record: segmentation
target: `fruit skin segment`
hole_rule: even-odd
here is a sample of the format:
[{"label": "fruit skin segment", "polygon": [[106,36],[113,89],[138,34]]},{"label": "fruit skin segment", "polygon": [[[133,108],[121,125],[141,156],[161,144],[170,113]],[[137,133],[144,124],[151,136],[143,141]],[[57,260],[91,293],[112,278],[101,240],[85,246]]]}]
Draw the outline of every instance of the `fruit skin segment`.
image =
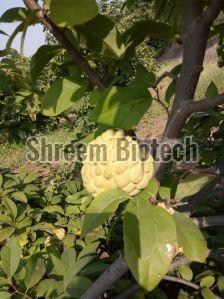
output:
[{"label": "fruit skin segment", "polygon": [[[149,153],[146,160],[142,160],[139,145],[137,141],[132,139],[130,136],[126,136],[122,130],[114,131],[116,130],[108,130],[98,137],[90,143],[87,148],[86,158],[83,162],[83,166],[81,171],[83,183],[87,191],[95,197],[103,191],[113,188],[120,188],[127,192],[132,196],[134,196],[147,186],[153,175],[154,170],[152,157]],[[126,159],[122,160],[122,154],[118,159],[118,143],[121,148],[125,147],[129,156]],[[106,156],[102,152],[103,148],[106,149]],[[95,146],[98,146],[99,152],[97,153]]]}]

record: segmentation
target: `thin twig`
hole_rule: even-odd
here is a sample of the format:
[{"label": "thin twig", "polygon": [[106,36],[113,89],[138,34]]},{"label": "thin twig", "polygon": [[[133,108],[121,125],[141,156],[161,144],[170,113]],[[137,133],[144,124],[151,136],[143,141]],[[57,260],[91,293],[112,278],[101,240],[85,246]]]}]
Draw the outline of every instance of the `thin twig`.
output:
[{"label": "thin twig", "polygon": [[169,77],[175,81],[177,81],[178,77],[179,76],[177,76],[171,72],[164,72],[161,76],[157,78],[151,86],[154,90],[160,83],[164,78]]},{"label": "thin twig", "polygon": [[184,279],[183,279],[176,277],[168,275],[167,274],[164,278],[164,280],[170,281],[182,284],[190,287],[196,290],[199,290],[200,288],[200,286],[196,284],[191,282]]},{"label": "thin twig", "polygon": [[152,98],[155,100],[164,108],[169,118],[169,110],[165,104],[164,104],[160,98],[159,91],[158,87],[157,87],[155,88],[154,89],[156,94],[156,98]]}]

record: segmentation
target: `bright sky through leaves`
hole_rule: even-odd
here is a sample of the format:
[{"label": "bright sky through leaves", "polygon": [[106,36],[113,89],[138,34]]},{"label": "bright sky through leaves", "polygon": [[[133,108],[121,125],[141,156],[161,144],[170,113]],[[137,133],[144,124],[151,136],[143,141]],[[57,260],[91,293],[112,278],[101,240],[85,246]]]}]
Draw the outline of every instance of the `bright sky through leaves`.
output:
[{"label": "bright sky through leaves", "polygon": [[[38,48],[45,43],[45,36],[43,32],[43,28],[39,23],[38,25],[28,28],[25,45],[24,53],[27,57],[35,53]],[[20,7],[24,6],[24,4],[22,0],[1,0],[0,7],[0,16],[7,10],[10,8],[15,7]],[[0,29],[4,31],[10,35],[18,25],[18,23],[11,23],[13,24],[5,23],[1,23],[0,25]],[[18,34],[13,43],[12,46],[14,48],[18,51],[20,50],[20,46],[21,34]],[[0,50],[4,49],[8,38],[7,36],[1,35],[0,38]]]}]

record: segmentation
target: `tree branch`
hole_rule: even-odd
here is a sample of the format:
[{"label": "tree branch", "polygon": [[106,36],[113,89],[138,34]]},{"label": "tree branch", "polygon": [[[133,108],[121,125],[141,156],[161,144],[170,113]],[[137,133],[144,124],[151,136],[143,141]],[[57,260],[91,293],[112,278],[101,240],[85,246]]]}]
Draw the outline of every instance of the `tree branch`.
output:
[{"label": "tree branch", "polygon": [[41,7],[34,1],[36,0],[23,0],[26,6],[32,11],[33,11],[39,20],[52,34],[57,40],[68,52],[76,64],[80,65],[79,66],[85,74],[89,77],[90,81],[101,89],[106,89],[107,87],[106,85],[98,75],[85,60],[79,51],[73,47],[73,46],[70,42],[65,36],[63,32],[54,24],[50,21]]},{"label": "tree branch", "polygon": [[205,11],[203,11],[202,4],[202,0],[184,0],[182,9],[183,31],[183,61],[181,73],[178,82],[177,81],[176,93],[174,101],[174,109],[173,113],[175,114],[175,109],[182,103],[186,101],[191,101],[194,97],[195,91],[199,80],[200,74],[203,69],[203,62],[206,49],[207,41],[209,36],[210,28],[213,22],[216,18],[221,10],[223,5],[223,0],[214,0],[208,7]]},{"label": "tree branch", "polygon": [[112,285],[117,281],[128,271],[128,267],[125,261],[123,256],[120,256],[117,260],[108,267],[104,273],[100,276],[99,277],[81,297],[80,299],[98,299],[103,293],[109,289],[111,285]]},{"label": "tree branch", "polygon": [[215,107],[220,105],[224,105],[224,93],[223,93],[216,96],[202,100],[195,102],[194,101],[191,105],[192,114],[194,112],[198,112],[206,110],[206,109]]},{"label": "tree branch", "polygon": [[[163,137],[164,141],[178,138],[186,121],[193,111],[189,108],[189,104],[193,102],[194,96],[201,72],[203,69],[203,62],[211,25],[221,10],[223,4],[223,0],[215,0],[210,4],[205,12],[203,12],[201,2],[200,0],[184,0],[182,13],[183,17],[183,60],[181,72],[176,87],[176,94],[175,92],[174,102],[166,128]],[[159,171],[160,177],[163,172],[163,165]]]},{"label": "tree branch", "polygon": [[213,0],[208,6],[206,10],[202,13],[202,16],[201,21],[203,22],[212,24],[214,20],[218,15],[220,11],[224,8],[224,4],[223,0]]}]

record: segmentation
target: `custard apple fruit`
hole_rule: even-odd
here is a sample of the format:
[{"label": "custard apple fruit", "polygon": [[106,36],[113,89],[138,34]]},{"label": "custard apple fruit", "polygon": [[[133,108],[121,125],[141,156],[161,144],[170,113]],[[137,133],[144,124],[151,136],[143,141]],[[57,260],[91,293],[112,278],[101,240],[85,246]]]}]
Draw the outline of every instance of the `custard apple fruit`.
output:
[{"label": "custard apple fruit", "polygon": [[[93,197],[106,190],[113,188],[120,188],[127,192],[132,196],[134,196],[147,186],[150,179],[152,178],[154,170],[153,165],[153,158],[148,152],[147,159],[141,159],[141,151],[138,142],[129,136],[126,136],[122,130],[116,131],[112,130],[108,130],[87,145],[86,158],[83,162],[83,166],[81,172],[84,185],[87,191],[93,195]],[[126,147],[126,151],[122,151],[122,147]]]}]

